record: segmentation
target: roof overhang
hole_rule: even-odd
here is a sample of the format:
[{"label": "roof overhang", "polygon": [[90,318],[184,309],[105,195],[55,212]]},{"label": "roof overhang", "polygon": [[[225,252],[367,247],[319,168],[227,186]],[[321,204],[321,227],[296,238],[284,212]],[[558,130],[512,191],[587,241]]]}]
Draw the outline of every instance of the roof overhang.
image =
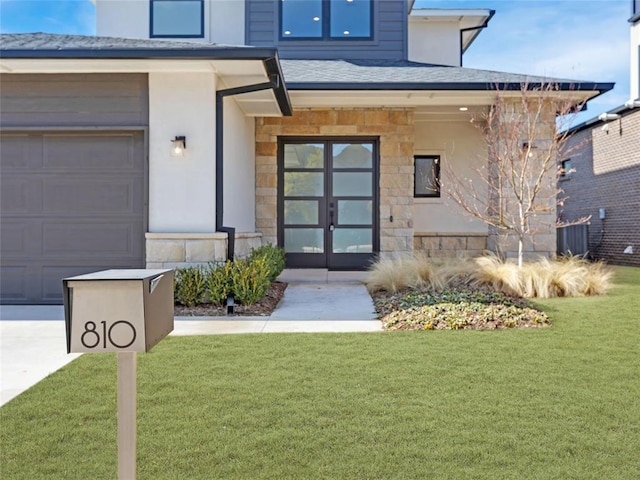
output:
[{"label": "roof overhang", "polygon": [[0,72],[16,74],[87,73],[118,73],[195,72],[215,74],[218,78],[217,89],[239,87],[273,81],[277,77],[274,88],[240,95],[234,98],[247,116],[278,116],[291,114],[291,107],[276,49],[229,48],[204,49],[138,50],[123,49],[119,50],[93,50],[89,49],[67,50],[1,50],[0,55]]},{"label": "roof overhang", "polygon": [[[390,108],[397,107],[414,108],[429,107],[471,107],[488,106],[495,103],[496,96],[519,98],[521,94],[521,84],[488,85],[484,84],[436,84],[400,85],[404,88],[392,88],[388,85],[373,88],[354,85],[310,88],[295,84],[289,84],[289,93],[294,107],[334,107],[338,105],[342,107],[386,107]],[[583,86],[588,88],[547,91],[547,95],[565,98],[577,104],[581,104],[604,93],[612,88],[613,84],[592,84]]]},{"label": "roof overhang", "polygon": [[450,22],[457,23],[461,33],[461,44],[462,52],[464,53],[483,29],[487,27],[489,22],[495,13],[495,10],[485,9],[447,9],[422,8],[411,10],[409,16],[409,22]]},{"label": "roof overhang", "polygon": [[[603,119],[601,114],[585,121],[568,129],[569,132],[573,134],[586,129],[590,129],[598,127],[613,120],[609,119]],[[614,120],[619,119],[636,112],[640,112],[640,107],[633,106],[633,101],[630,99],[631,107],[627,104],[618,106],[603,113],[608,114],[615,114],[620,116]]]}]

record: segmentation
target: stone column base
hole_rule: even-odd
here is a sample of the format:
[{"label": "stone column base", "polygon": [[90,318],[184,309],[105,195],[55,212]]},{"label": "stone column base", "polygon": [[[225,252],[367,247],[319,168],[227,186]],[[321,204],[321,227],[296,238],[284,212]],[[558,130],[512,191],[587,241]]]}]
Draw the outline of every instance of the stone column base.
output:
[{"label": "stone column base", "polygon": [[[165,268],[182,268],[190,266],[205,265],[211,262],[224,262],[227,258],[227,233],[146,233],[146,268],[152,269]],[[262,242],[262,234],[253,232],[235,234],[235,258],[243,258],[248,256],[254,248],[261,246]]]}]

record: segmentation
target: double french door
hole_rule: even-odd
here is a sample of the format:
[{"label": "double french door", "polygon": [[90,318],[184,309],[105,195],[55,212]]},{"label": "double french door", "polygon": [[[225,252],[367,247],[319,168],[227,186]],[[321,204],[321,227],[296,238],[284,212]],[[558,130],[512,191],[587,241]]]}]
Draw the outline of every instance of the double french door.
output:
[{"label": "double french door", "polygon": [[372,138],[280,138],[278,146],[278,244],[284,248],[288,268],[362,269],[369,265],[379,249],[378,216],[378,141]]}]

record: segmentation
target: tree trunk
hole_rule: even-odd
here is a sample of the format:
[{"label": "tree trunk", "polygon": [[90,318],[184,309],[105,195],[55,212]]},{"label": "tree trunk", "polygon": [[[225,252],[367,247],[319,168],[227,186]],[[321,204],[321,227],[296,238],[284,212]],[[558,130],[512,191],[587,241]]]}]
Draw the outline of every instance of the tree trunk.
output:
[{"label": "tree trunk", "polygon": [[518,242],[518,267],[522,269],[523,263],[523,242],[524,244],[522,237],[519,237]]}]

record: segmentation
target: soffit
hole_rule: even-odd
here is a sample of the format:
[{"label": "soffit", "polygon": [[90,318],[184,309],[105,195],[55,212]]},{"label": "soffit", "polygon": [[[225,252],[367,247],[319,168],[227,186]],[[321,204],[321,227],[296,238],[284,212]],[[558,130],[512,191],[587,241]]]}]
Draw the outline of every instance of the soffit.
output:
[{"label": "soffit", "polygon": [[[65,73],[210,73],[218,76],[218,89],[246,86],[270,81],[263,61],[258,59],[235,59],[231,60],[201,59],[66,59],[47,58],[41,59],[9,58],[0,58],[0,72],[13,74],[30,73],[34,74]],[[245,94],[234,97],[245,114],[249,116],[282,116],[273,89]]]},{"label": "soffit", "polygon": [[492,10],[486,9],[430,9],[415,9],[410,12],[409,19],[409,23],[423,23],[446,22],[455,23],[461,33],[462,39],[462,50],[465,51],[476,38],[482,28],[486,27],[493,14]]},{"label": "soffit", "polygon": [[[489,90],[481,91],[420,90],[394,90],[390,91],[378,90],[326,90],[288,90],[294,108],[331,107],[364,108],[391,107],[465,107],[486,106],[494,104],[497,92]],[[595,95],[595,92],[575,92],[553,92],[549,96],[561,96],[574,99],[578,103]],[[500,92],[501,96],[517,99],[521,97],[521,91]]]}]

